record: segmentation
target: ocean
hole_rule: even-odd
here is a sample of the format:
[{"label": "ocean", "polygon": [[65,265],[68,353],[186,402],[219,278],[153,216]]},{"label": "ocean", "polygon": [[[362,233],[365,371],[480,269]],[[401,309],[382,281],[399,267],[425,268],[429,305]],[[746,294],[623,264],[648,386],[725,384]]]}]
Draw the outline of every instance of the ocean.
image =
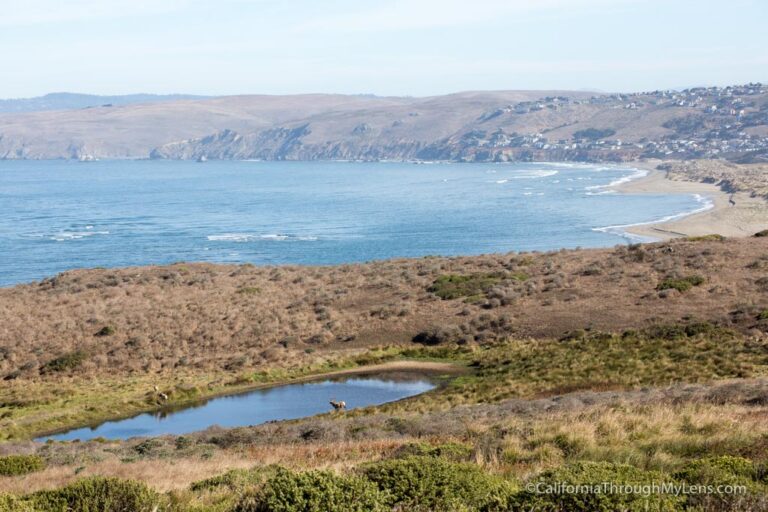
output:
[{"label": "ocean", "polygon": [[616,193],[610,186],[642,176],[643,171],[623,166],[546,163],[495,164],[208,161],[146,161],[79,162],[63,161],[0,161],[0,286],[33,281],[73,268],[113,267],[198,261],[267,265],[288,264],[337,264],[398,257],[419,257],[427,255],[461,255],[583,247],[603,247],[640,240],[625,233],[624,227],[678,216],[710,207],[709,198],[693,195],[631,195]]}]

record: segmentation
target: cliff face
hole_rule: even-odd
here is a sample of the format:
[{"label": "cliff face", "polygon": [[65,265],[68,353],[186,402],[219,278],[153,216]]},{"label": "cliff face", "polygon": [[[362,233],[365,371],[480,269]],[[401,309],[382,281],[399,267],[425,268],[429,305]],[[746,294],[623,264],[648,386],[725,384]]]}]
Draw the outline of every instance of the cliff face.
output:
[{"label": "cliff face", "polygon": [[379,142],[358,137],[347,140],[328,141],[319,143],[307,142],[306,138],[312,133],[308,123],[294,128],[281,127],[243,135],[231,130],[225,130],[203,138],[167,144],[153,150],[150,154],[151,159],[211,159],[226,160],[230,159],[243,160],[248,159],[271,160],[376,160],[389,159],[404,160],[420,158],[419,154],[424,147],[423,143],[411,140],[405,140],[397,142]]}]

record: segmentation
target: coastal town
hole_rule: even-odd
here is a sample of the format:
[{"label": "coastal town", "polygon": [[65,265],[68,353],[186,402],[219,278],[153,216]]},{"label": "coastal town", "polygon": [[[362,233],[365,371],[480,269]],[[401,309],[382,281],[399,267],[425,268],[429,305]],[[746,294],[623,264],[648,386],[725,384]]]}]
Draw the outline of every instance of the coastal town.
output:
[{"label": "coastal town", "polygon": [[633,112],[665,111],[671,117],[660,125],[662,129],[642,136],[642,130],[634,128],[628,137],[621,137],[616,129],[596,127],[574,131],[568,136],[562,135],[574,122],[533,132],[506,131],[503,125],[491,132],[477,129],[464,133],[460,138],[447,141],[429,148],[426,152],[453,153],[455,159],[467,161],[490,160],[536,160],[627,161],[643,158],[678,159],[715,158],[747,163],[768,161],[768,86],[759,82],[736,86],[692,88],[680,91],[665,90],[630,94],[595,95],[585,100],[554,96],[509,105],[484,114],[479,119],[480,125],[491,121],[500,122],[504,116],[533,116],[540,112],[560,112],[593,106],[597,108]]}]

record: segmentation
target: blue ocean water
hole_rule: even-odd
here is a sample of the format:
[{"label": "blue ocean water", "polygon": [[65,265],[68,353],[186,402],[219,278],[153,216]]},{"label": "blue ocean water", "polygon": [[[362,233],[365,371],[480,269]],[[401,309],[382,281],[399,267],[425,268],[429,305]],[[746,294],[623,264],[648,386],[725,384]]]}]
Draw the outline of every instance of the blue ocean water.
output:
[{"label": "blue ocean water", "polygon": [[609,246],[628,241],[620,226],[652,221],[705,207],[706,198],[688,195],[629,195],[613,193],[607,185],[637,175],[637,170],[624,167],[534,163],[516,164],[431,164],[319,162],[252,162],[108,161],[83,163],[64,161],[0,161],[0,286],[40,279],[68,269],[169,263],[179,261],[246,262],[257,264],[331,264],[397,257],[470,254],[527,250]]}]

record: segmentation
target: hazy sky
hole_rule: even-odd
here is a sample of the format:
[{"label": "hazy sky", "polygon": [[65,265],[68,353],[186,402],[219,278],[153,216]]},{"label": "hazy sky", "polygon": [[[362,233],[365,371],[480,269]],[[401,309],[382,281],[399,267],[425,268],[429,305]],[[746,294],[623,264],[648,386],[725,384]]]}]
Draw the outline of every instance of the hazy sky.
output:
[{"label": "hazy sky", "polygon": [[329,92],[419,96],[478,89],[592,89],[622,91],[768,81],[768,0],[232,0],[0,0],[0,97],[27,97],[57,91],[117,94],[138,92],[212,94]]}]

